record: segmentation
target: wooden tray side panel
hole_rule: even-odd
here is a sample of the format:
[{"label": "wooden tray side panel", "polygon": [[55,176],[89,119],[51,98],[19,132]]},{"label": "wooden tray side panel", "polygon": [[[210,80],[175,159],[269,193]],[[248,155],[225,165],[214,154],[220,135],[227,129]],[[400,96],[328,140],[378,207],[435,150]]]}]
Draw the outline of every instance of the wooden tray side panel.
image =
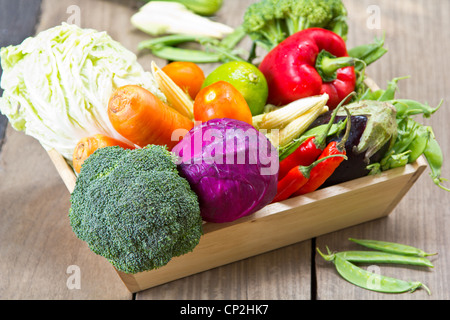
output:
[{"label": "wooden tray side panel", "polygon": [[70,193],[72,193],[75,187],[76,181],[76,176],[74,171],[63,156],[53,149],[52,149],[48,151],[48,154],[55,167],[61,178],[65,184]]}]

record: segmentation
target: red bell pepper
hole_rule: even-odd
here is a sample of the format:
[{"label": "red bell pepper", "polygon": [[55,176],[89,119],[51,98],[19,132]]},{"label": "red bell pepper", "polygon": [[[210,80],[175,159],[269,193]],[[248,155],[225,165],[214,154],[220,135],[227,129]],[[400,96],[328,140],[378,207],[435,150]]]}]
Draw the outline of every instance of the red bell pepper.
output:
[{"label": "red bell pepper", "polygon": [[349,57],[345,42],[340,36],[329,30],[318,28],[309,28],[296,33],[287,38],[267,54],[261,63],[259,68],[265,76],[269,87],[268,103],[276,105],[285,105],[293,101],[306,97],[327,93],[329,97],[328,106],[332,110],[356,88],[356,76],[354,68],[356,59]]}]

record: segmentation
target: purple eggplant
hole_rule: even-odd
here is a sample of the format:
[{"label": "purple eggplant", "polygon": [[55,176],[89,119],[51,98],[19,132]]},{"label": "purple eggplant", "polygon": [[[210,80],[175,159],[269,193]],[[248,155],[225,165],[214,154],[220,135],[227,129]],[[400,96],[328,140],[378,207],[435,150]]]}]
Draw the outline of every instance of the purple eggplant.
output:
[{"label": "purple eggplant", "polygon": [[[346,106],[351,115],[351,130],[350,135],[345,145],[348,159],[342,163],[325,183],[322,187],[333,185],[365,176],[367,176],[370,172],[368,165],[379,162],[396,139],[397,133],[396,110],[394,106],[386,102],[370,101],[359,101]],[[330,121],[332,112],[327,112],[314,121],[309,129],[319,126],[325,125]],[[340,141],[345,133],[345,129],[331,135],[327,138],[327,142],[336,141]],[[344,110],[339,110],[334,122],[338,123],[346,120],[347,117]]]}]

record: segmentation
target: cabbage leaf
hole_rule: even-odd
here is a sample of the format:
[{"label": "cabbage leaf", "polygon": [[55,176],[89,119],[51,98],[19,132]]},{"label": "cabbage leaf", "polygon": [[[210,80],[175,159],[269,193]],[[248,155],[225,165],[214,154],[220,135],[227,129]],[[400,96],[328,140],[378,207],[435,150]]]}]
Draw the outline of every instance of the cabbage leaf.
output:
[{"label": "cabbage leaf", "polygon": [[13,128],[37,139],[46,150],[54,149],[71,161],[74,148],[81,138],[100,133],[122,141],[129,142],[115,131],[110,122],[107,113],[107,107],[110,96],[115,89],[123,85],[130,84],[140,85],[149,90],[165,102],[164,94],[159,90],[151,73],[145,71],[137,61],[136,55],[111,38],[107,33],[63,23],[63,24],[41,32],[36,36],[25,39],[20,45],[4,47],[0,51],[1,65],[4,70],[0,85],[5,90],[0,100],[0,110],[8,119]]}]

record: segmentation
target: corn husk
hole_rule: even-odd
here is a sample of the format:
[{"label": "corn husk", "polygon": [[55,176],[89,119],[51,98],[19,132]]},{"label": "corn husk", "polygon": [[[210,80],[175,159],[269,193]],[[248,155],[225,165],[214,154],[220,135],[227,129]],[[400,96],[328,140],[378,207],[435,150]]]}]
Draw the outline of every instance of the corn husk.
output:
[{"label": "corn husk", "polygon": [[326,104],[329,98],[330,97],[326,94],[308,97],[297,100],[282,107],[276,108],[270,108],[268,112],[253,117],[253,126],[264,133],[275,147],[282,147],[286,145],[303,134],[316,118],[329,110]]},{"label": "corn husk", "polygon": [[158,67],[153,60],[151,64],[151,69],[154,77],[159,88],[167,98],[168,105],[190,119],[194,119],[193,110],[193,106],[194,102],[187,92],[183,91],[162,69]]},{"label": "corn husk", "polygon": [[329,98],[328,94],[323,94],[315,96],[303,98],[292,102],[282,107],[273,109],[272,111],[261,114],[253,117],[253,124],[256,128],[261,129],[279,129],[283,128],[287,126],[296,119],[310,110],[316,106],[324,106],[327,102]]}]

